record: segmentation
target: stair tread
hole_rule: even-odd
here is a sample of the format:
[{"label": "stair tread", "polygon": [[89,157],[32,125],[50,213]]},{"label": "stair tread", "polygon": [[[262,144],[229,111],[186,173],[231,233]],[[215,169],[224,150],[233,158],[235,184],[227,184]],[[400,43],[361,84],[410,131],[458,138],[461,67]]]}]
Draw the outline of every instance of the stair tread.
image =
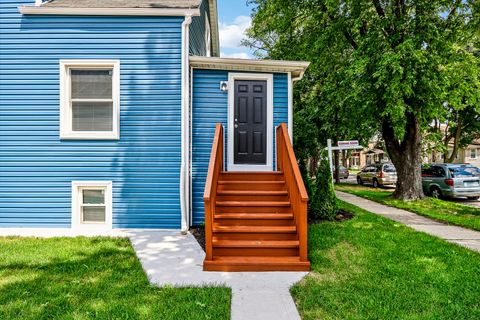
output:
[{"label": "stair tread", "polygon": [[227,226],[216,224],[214,224],[213,232],[221,232],[244,233],[296,233],[296,226]]},{"label": "stair tread", "polygon": [[282,175],[285,173],[282,171],[222,171],[221,170],[220,175],[227,175],[234,176],[232,175],[251,176],[265,175],[270,176],[277,176]]},{"label": "stair tread", "polygon": [[219,206],[233,206],[246,207],[244,206],[251,207],[260,207],[264,206],[271,207],[275,206],[282,207],[287,207],[291,205],[292,204],[288,201],[216,201],[216,205]]},{"label": "stair tread", "polygon": [[219,178],[218,183],[219,184],[285,184],[285,181],[283,180],[270,180],[252,181],[232,180],[220,180]]},{"label": "stair tread", "polygon": [[215,216],[216,219],[236,219],[240,220],[245,219],[260,219],[258,220],[265,219],[293,219],[293,213],[216,213]]},{"label": "stair tread", "polygon": [[245,190],[218,190],[217,193],[219,195],[251,195],[255,196],[264,195],[288,195],[288,191],[277,190],[279,191],[271,190],[273,191],[267,190],[259,190],[255,191]]},{"label": "stair tread", "polygon": [[299,248],[299,240],[213,240],[212,243],[214,247],[219,247],[240,248]]},{"label": "stair tread", "polygon": [[300,261],[300,257],[296,256],[279,256],[281,257],[273,256],[213,256],[213,260],[209,262],[235,264],[239,265],[252,264],[273,264],[278,265],[299,263],[304,264],[309,264],[309,262],[304,262]]}]

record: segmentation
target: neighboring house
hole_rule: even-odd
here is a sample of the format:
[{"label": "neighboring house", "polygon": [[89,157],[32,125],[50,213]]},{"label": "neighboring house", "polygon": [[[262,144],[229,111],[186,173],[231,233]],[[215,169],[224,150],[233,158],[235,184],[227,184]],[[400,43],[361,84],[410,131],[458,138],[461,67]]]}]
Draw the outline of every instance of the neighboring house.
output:
[{"label": "neighboring house", "polygon": [[[290,153],[282,153],[278,163],[275,128],[285,122],[292,137],[292,87],[295,80],[301,79],[308,63],[299,62],[220,59],[216,0],[134,0],[126,1],[104,0],[53,0],[45,2],[30,0],[3,0],[0,5],[0,227],[51,227],[84,230],[119,228],[169,228],[186,230],[192,225],[207,223],[207,256],[213,262],[212,249],[233,244],[219,241],[211,247],[216,228],[228,235],[221,223],[239,225],[244,220],[216,220],[215,208],[206,210],[213,220],[205,221],[204,193],[216,123],[222,123],[225,131],[225,170],[243,173],[229,177],[247,180],[259,180],[256,203],[236,199],[257,189],[227,191],[227,185],[242,188],[241,184],[218,181],[219,172],[214,173],[214,191],[222,189],[226,200],[216,205],[228,207],[225,212],[247,212],[247,208],[257,212],[255,218],[273,225],[267,231],[257,228],[254,233],[268,232],[292,243],[267,243],[279,253],[297,256],[289,266],[306,269],[306,229],[298,225],[297,207],[287,201],[305,201],[306,194],[298,199],[291,193],[304,185],[299,179],[293,188],[282,177],[291,173],[281,161],[293,161]],[[282,150],[289,150],[288,143],[280,136]],[[257,240],[249,251],[264,248]],[[271,171],[262,175],[245,173],[251,171]],[[242,228],[231,230],[233,234],[247,232]],[[288,225],[281,229],[280,217]],[[282,216],[272,216],[272,212],[283,212]],[[278,167],[282,172],[272,173]]]},{"label": "neighboring house", "polygon": [[[480,140],[476,140],[466,147],[464,148],[459,148],[457,156],[453,162],[456,163],[466,163],[474,165],[480,168]],[[437,153],[437,160],[433,162],[433,154],[428,155],[425,159],[427,163],[437,162],[435,163],[444,163],[444,155]],[[453,148],[453,145],[451,150],[449,148],[450,155]]]}]

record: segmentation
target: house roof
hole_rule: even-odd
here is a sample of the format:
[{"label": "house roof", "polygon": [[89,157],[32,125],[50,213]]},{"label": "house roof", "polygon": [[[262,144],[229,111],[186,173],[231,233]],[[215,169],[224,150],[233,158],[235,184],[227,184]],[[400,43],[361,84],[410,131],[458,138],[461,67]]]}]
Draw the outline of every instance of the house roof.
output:
[{"label": "house roof", "polygon": [[239,59],[209,57],[192,56],[190,59],[190,63],[191,67],[199,69],[225,70],[232,71],[270,72],[291,73],[293,78],[301,78],[310,63],[302,61],[292,61],[270,60]]},{"label": "house roof", "polygon": [[50,0],[43,3],[42,6],[47,7],[81,8],[184,8],[191,9],[198,8],[201,4],[202,0]]}]

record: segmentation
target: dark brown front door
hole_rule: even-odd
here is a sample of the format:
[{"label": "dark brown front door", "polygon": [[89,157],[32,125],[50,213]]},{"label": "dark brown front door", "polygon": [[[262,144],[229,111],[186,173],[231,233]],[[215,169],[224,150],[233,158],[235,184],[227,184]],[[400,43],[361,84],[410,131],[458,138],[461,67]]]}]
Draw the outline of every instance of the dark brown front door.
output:
[{"label": "dark brown front door", "polygon": [[234,87],[234,164],[266,164],[267,143],[266,139],[267,133],[267,81],[235,80]]}]

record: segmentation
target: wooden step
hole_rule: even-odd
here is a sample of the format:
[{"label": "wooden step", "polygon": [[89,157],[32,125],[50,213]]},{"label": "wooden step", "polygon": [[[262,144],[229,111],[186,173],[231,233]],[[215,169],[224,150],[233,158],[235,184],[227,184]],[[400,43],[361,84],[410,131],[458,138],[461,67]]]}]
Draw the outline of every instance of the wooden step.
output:
[{"label": "wooden step", "polygon": [[270,172],[230,172],[232,171],[224,172],[226,171],[220,173],[219,180],[250,181],[273,181],[284,180],[283,172],[274,171]]},{"label": "wooden step", "polygon": [[216,201],[216,206],[219,207],[290,207],[291,203],[288,201]]},{"label": "wooden step", "polygon": [[245,219],[252,220],[289,220],[293,219],[293,213],[289,212],[289,213],[215,213],[215,219],[228,219],[241,220]]},{"label": "wooden step", "polygon": [[269,191],[261,190],[254,191],[246,190],[219,190],[216,195],[220,195],[241,196],[288,196],[288,192],[285,190],[267,190]]},{"label": "wooden step", "polygon": [[299,256],[299,240],[212,240],[213,250],[213,255],[218,256],[291,256]]},{"label": "wooden step", "polygon": [[219,240],[213,239],[212,243],[214,247],[235,248],[299,248],[299,240],[284,241],[280,240],[281,241],[269,240]]},{"label": "wooden step", "polygon": [[204,260],[204,270],[207,271],[310,271],[310,262],[306,261],[300,261],[299,257],[261,257],[257,256],[253,257],[221,256],[214,256],[212,260]]},{"label": "wooden step", "polygon": [[296,226],[227,226],[215,224],[214,223],[213,230],[214,233],[259,233],[263,234],[270,233],[296,233]]},{"label": "wooden step", "polygon": [[285,181],[281,180],[277,181],[230,181],[218,180],[218,191],[223,190],[235,190],[258,191],[267,191],[282,190],[286,190]]}]

